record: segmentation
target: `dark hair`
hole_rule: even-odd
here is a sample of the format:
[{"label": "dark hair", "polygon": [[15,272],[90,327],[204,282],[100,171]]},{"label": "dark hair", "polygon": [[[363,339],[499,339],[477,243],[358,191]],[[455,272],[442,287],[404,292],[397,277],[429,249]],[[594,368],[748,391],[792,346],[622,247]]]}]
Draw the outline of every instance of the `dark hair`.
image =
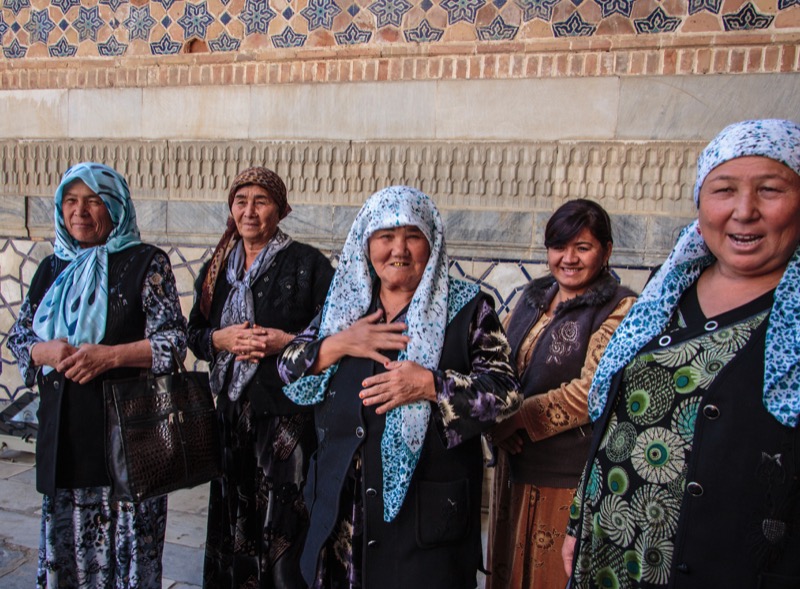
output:
[{"label": "dark hair", "polygon": [[556,210],[548,221],[545,230],[545,237],[544,244],[546,248],[559,247],[564,246],[573,239],[585,228],[598,240],[605,250],[609,242],[613,243],[613,239],[610,219],[608,213],[596,202],[586,199],[576,199],[565,203]]}]

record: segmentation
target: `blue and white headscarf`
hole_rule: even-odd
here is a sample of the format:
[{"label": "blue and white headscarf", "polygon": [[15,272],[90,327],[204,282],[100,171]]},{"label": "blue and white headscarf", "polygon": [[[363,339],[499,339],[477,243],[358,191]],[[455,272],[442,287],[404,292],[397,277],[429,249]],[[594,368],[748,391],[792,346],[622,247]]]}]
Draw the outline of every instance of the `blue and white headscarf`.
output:
[{"label": "blue and white headscarf", "polygon": [[[589,393],[589,411],[592,419],[597,420],[604,410],[612,378],[619,370],[623,369],[646,344],[666,327],[683,294],[715,260],[698,229],[698,221],[694,221],[682,231],[674,248],[665,262],[650,281],[613,335],[597,368]],[[790,259],[776,290],[767,328],[763,398],[764,406],[781,424],[795,428],[800,421],[800,298],[797,294],[800,289],[800,246]],[[699,157],[694,197],[698,207],[700,189],[710,171],[728,161],[743,156],[763,156],[781,162],[800,176],[800,125],[791,121],[771,119],[745,121],[728,126],[706,147]]]},{"label": "blue and white headscarf", "polygon": [[[119,173],[105,165],[86,161],[69,168],[64,175],[55,193],[54,203],[55,235],[54,254],[69,263],[46,293],[34,316],[33,329],[37,336],[46,341],[65,337],[74,347],[83,343],[99,343],[104,339],[106,326],[108,293],[108,256],[141,242],[134,208],[127,183]],[[82,249],[78,242],[67,230],[62,210],[63,193],[70,184],[80,179],[96,194],[101,198],[109,213],[113,228],[104,244]]]},{"label": "blue and white headscarf", "polygon": [[[466,303],[477,295],[479,286],[449,278],[442,218],[432,200],[419,190],[404,186],[392,186],[379,191],[369,198],[355,219],[347,238],[323,309],[319,337],[323,338],[346,329],[365,315],[371,303],[375,273],[369,261],[368,242],[370,236],[378,230],[411,225],[420,229],[430,244],[430,256],[406,314],[407,334],[410,338],[407,349],[400,353],[398,360],[410,360],[432,370],[437,368],[441,355],[447,323]],[[422,449],[430,416],[430,403],[423,401],[401,406],[388,412],[381,447],[384,478],[384,519],[391,522],[400,510]],[[338,365],[333,365],[320,375],[304,377],[284,388],[285,394],[299,405],[319,404],[324,400],[328,384]]]}]

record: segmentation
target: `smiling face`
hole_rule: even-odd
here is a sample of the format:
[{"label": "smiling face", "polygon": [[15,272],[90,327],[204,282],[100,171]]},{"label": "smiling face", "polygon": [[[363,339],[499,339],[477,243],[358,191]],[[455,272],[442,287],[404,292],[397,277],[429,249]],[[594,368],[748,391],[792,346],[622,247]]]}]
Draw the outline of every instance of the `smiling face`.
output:
[{"label": "smiling face", "polygon": [[711,171],[705,179],[699,193],[699,225],[701,233],[709,249],[715,256],[720,271],[733,278],[763,278],[781,276],[789,259],[800,241],[800,176],[783,164],[767,157],[747,156],[727,161]]},{"label": "smiling face", "polygon": [[86,248],[104,244],[113,229],[113,223],[107,208],[101,197],[96,194],[82,180],[76,180],[67,186],[63,193],[61,208],[67,232],[76,240],[81,248]]},{"label": "smiling face", "polygon": [[604,246],[585,226],[574,238],[562,246],[552,246],[547,249],[547,260],[550,271],[557,282],[562,295],[569,298],[583,294],[599,275],[611,256],[612,246],[611,241]]},{"label": "smiling face", "polygon": [[414,226],[404,226],[395,228],[383,229],[374,232],[370,237],[368,243],[370,261],[378,276],[381,281],[381,288],[395,292],[401,292],[413,294],[420,282],[430,255],[430,246],[425,236],[420,229]]},{"label": "smiling face", "polygon": [[250,184],[239,188],[233,198],[231,206],[231,212],[238,231],[245,243],[249,246],[265,245],[275,234],[280,219],[278,206],[269,194],[266,189],[258,185]]}]

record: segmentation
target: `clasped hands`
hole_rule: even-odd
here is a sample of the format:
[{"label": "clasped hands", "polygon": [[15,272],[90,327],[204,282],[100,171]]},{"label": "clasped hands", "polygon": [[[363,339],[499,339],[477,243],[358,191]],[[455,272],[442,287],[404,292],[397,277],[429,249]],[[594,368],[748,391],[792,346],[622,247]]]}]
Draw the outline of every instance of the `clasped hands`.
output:
[{"label": "clasped hands", "polygon": [[236,361],[258,363],[264,358],[278,353],[293,339],[292,335],[278,329],[252,325],[246,321],[240,324],[233,325],[217,330],[212,335],[212,342],[215,349],[227,351],[235,355]]},{"label": "clasped hands", "polygon": [[66,338],[40,342],[34,345],[31,351],[31,358],[35,366],[49,366],[62,373],[69,379],[80,384],[85,384],[99,375],[115,367],[117,358],[112,346],[84,343],[76,347],[68,343]]}]

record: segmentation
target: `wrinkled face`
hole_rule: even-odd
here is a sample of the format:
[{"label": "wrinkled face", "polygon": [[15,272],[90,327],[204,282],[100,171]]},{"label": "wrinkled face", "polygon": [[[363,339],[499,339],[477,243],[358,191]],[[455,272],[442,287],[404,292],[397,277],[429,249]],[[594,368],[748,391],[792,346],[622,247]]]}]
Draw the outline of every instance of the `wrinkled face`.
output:
[{"label": "wrinkled face", "polygon": [[414,226],[403,226],[401,227],[378,230],[370,236],[368,243],[370,261],[381,281],[381,287],[390,290],[400,290],[410,293],[415,291],[420,282],[430,254],[430,246],[425,236],[420,229]]},{"label": "wrinkled face", "polygon": [[278,206],[264,187],[257,185],[247,185],[238,189],[232,201],[231,212],[238,231],[244,241],[249,244],[266,244],[275,234],[280,219]]},{"label": "wrinkled face", "polygon": [[597,240],[588,228],[583,228],[573,239],[563,246],[557,247],[551,247],[547,249],[547,258],[549,269],[556,280],[562,293],[569,296],[576,296],[584,293],[599,275],[611,256],[612,246],[610,242],[604,245]]},{"label": "wrinkled face", "polygon": [[63,193],[61,207],[67,231],[78,243],[82,248],[86,248],[104,244],[113,229],[113,224],[107,208],[101,197],[96,194],[81,180],[76,180],[67,186]]},{"label": "wrinkled face", "polygon": [[699,192],[699,225],[701,233],[710,251],[716,256],[720,271],[732,277],[745,278],[762,277],[774,272],[782,272],[800,240],[800,176],[783,164],[769,158],[757,156],[748,156],[734,159],[719,165],[708,174]]}]

